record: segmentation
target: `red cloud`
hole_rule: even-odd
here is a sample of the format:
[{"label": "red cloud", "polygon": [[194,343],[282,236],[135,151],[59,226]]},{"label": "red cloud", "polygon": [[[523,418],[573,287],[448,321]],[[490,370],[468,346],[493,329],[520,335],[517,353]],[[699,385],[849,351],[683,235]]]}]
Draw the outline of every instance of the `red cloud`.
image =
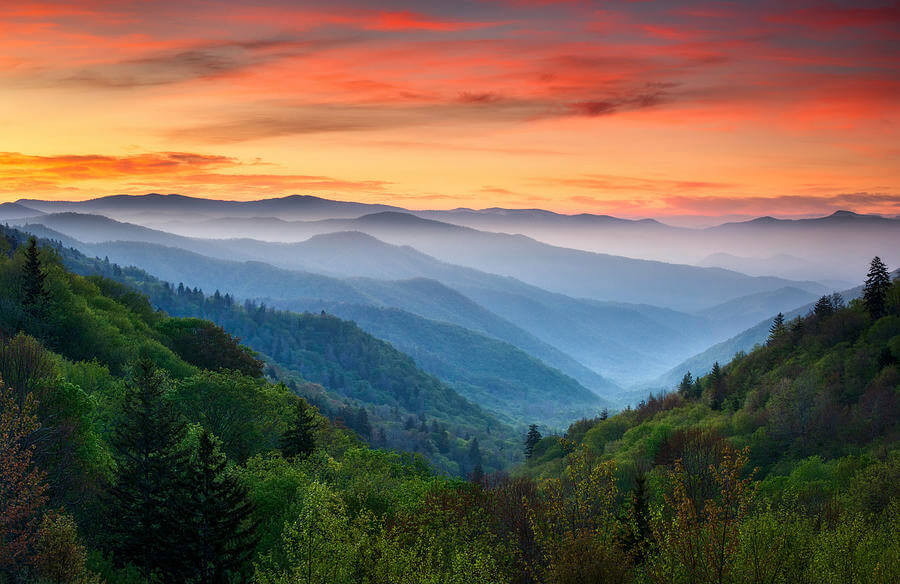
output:
[{"label": "red cloud", "polygon": [[430,18],[424,15],[407,11],[399,12],[390,12],[382,11],[372,19],[367,19],[365,27],[373,30],[392,31],[415,30],[446,32],[477,29],[496,25],[489,22],[471,22],[438,20]]}]

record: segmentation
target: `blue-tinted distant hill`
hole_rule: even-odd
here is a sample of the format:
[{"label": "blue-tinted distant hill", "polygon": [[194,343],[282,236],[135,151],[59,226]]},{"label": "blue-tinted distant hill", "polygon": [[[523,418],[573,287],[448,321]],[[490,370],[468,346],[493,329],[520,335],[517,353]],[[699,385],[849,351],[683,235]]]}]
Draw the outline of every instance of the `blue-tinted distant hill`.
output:
[{"label": "blue-tinted distant hill", "polygon": [[[411,247],[391,245],[359,232],[328,233],[297,243],[276,243],[253,240],[210,240],[184,237],[91,215],[66,213],[46,216],[40,222],[78,238],[85,237],[94,242],[121,239],[165,245],[220,259],[253,261],[246,265],[209,264],[208,272],[193,269],[197,258],[173,262],[171,253],[130,243],[98,244],[89,252],[109,256],[118,263],[139,265],[166,279],[180,279],[206,289],[218,287],[243,297],[263,296],[284,301],[308,298],[396,307],[428,318],[442,320],[491,335],[511,343],[565,372],[594,390],[603,388],[585,372],[589,369],[625,383],[658,375],[687,357],[741,330],[677,311],[639,304],[578,299],[552,292],[514,279],[442,262]],[[308,279],[303,286],[289,284],[293,279],[285,274],[271,275],[271,268],[254,264],[260,260],[294,270],[337,277],[364,276],[370,280],[353,284],[356,291],[350,294],[345,283]],[[371,279],[434,279],[467,297],[468,306],[456,307],[455,300],[410,286],[384,285]],[[498,316],[556,350],[543,350],[492,324]],[[426,221],[428,230],[458,231],[456,226]],[[382,223],[383,214],[361,218],[358,224]],[[251,267],[268,275],[254,278],[247,271]],[[492,314],[493,320],[474,309],[475,303]],[[793,308],[793,304],[772,305],[776,311]],[[177,274],[169,270],[182,265]],[[267,283],[261,291],[258,282]]]}]

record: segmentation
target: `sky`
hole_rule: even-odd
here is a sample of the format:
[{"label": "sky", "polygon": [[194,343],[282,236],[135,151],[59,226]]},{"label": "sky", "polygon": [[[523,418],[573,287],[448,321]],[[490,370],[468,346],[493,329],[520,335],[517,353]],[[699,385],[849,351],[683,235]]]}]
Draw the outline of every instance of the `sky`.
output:
[{"label": "sky", "polygon": [[566,213],[594,212],[629,217],[820,215],[839,209],[900,215],[900,2],[716,1],[436,0],[363,2],[139,0],[0,1],[0,202],[26,198],[78,200],[114,194],[157,192],[243,200],[298,194],[399,205],[414,209],[468,207],[543,208]]}]

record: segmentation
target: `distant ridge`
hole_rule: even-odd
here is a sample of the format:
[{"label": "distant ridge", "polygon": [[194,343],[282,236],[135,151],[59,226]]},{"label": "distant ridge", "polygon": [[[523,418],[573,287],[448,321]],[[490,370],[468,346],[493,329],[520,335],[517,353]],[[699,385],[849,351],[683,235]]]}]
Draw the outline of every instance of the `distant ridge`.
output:
[{"label": "distant ridge", "polygon": [[0,203],[0,221],[15,220],[39,216],[45,214],[42,212],[28,207],[18,203],[6,202],[8,203]]}]

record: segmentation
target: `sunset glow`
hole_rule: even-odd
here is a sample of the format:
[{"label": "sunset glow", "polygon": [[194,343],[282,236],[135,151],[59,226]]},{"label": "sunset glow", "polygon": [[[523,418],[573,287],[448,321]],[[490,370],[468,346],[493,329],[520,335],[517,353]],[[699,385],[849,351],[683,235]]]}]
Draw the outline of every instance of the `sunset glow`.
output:
[{"label": "sunset glow", "polygon": [[24,0],[0,5],[0,202],[23,198],[82,199],[120,193],[160,192],[230,199],[251,199],[300,194],[418,208],[489,207],[539,207],[562,212],[594,212],[633,217],[685,215],[809,215],[840,209],[900,215],[900,2],[818,2],[796,1],[598,2],[573,0],[387,1],[376,4],[350,0],[325,3],[270,0],[253,2],[71,0],[35,2]]}]

